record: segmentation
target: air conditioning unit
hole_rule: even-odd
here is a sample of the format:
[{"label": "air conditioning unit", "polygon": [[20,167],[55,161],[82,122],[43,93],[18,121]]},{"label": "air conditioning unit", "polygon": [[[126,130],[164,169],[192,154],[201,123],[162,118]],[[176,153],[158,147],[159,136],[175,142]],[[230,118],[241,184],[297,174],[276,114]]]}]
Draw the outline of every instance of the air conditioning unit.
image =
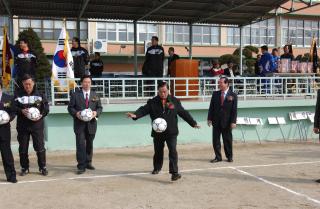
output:
[{"label": "air conditioning unit", "polygon": [[3,36],[0,36],[0,49],[2,52],[3,44]]},{"label": "air conditioning unit", "polygon": [[101,40],[94,40],[93,43],[93,52],[107,53],[107,41]]},{"label": "air conditioning unit", "polygon": [[144,41],[144,53],[146,53],[148,48],[153,44],[149,41]]}]

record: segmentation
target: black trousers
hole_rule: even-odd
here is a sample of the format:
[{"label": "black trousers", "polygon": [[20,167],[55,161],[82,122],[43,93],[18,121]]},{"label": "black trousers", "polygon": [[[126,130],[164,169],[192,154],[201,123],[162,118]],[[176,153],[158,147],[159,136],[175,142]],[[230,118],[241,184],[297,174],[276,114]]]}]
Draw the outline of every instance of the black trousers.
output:
[{"label": "black trousers", "polygon": [[79,169],[85,169],[88,164],[91,164],[92,160],[93,152],[93,141],[95,137],[95,134],[89,134],[89,133],[86,126],[86,128],[85,131],[78,133],[76,133],[76,156],[78,164],[77,167]]},{"label": "black trousers", "polygon": [[1,155],[5,173],[8,180],[9,179],[13,176],[16,176],[16,173],[14,165],[14,160],[11,148],[11,135],[10,133],[5,136],[1,136],[1,132],[0,135],[0,147]]},{"label": "black trousers", "polygon": [[213,137],[212,139],[213,147],[215,154],[217,160],[222,160],[221,149],[221,144],[220,139],[221,135],[222,135],[224,147],[225,155],[227,159],[231,159],[233,158],[232,143],[233,141],[232,130],[230,127],[230,126],[226,128],[223,128],[220,126],[217,127],[213,126]]},{"label": "black trousers", "polygon": [[17,136],[19,144],[19,148],[20,162],[21,168],[29,169],[28,147],[29,148],[30,135],[31,136],[32,136],[33,143],[33,147],[37,155],[38,163],[38,165],[40,169],[46,167],[46,150],[44,146],[44,133],[43,129],[37,129],[33,128],[35,129],[20,130],[16,130],[18,131],[18,136]]},{"label": "black trousers", "polygon": [[166,142],[169,152],[169,173],[173,174],[174,173],[178,173],[178,154],[176,149],[177,141],[177,136],[163,136],[159,137],[154,137],[153,142],[154,140],[154,150],[153,165],[155,170],[161,170],[163,165],[164,147]]}]

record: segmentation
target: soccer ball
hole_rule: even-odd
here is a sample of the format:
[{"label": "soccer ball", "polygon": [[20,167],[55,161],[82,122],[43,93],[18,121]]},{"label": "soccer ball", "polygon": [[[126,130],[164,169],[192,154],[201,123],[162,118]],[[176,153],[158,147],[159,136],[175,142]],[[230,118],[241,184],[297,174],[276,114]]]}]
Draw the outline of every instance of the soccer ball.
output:
[{"label": "soccer ball", "polygon": [[27,119],[28,117],[28,119],[33,121],[37,121],[40,116],[40,112],[38,108],[32,107],[28,109]]},{"label": "soccer ball", "polygon": [[91,121],[91,120],[93,116],[93,111],[89,108],[90,109],[85,109],[81,111],[80,116],[81,120],[85,121],[86,122]]},{"label": "soccer ball", "polygon": [[157,118],[153,121],[152,126],[153,130],[158,133],[161,133],[165,131],[167,127],[167,122],[162,118]]},{"label": "soccer ball", "polygon": [[9,115],[6,111],[2,110],[0,110],[0,125],[7,124],[10,120],[10,116]]}]

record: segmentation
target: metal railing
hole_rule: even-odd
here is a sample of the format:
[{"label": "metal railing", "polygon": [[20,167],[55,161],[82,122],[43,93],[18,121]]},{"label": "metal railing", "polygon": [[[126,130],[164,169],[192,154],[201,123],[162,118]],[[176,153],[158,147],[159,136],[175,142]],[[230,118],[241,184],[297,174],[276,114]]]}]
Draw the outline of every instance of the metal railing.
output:
[{"label": "metal railing", "polygon": [[[197,99],[206,100],[210,98],[212,94],[212,92],[218,90],[218,78],[202,77],[198,78],[101,78],[93,79],[92,87],[101,98],[104,103],[123,103],[139,100],[145,100],[154,96],[157,95],[157,86],[158,82],[164,80],[168,82],[171,94],[179,98]],[[307,77],[240,77],[230,78],[230,88],[237,94],[241,100],[270,97],[280,97],[284,99],[288,97],[296,97],[305,98],[309,95],[312,99],[316,94],[316,91],[320,85],[320,77],[309,76]],[[71,92],[80,88],[79,79],[71,80],[64,80],[65,84],[57,86],[51,81],[51,99],[52,105],[61,104],[65,104],[69,101]],[[73,88],[70,87],[70,82],[75,82],[78,84]]]}]

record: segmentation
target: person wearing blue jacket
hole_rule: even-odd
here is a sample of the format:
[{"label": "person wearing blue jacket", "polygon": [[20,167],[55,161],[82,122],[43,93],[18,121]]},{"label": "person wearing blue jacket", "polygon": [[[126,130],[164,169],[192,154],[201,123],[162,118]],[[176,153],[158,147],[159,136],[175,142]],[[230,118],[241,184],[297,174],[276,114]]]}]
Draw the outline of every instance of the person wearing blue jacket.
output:
[{"label": "person wearing blue jacket", "polygon": [[259,66],[261,70],[260,76],[264,77],[268,76],[276,71],[276,66],[275,64],[273,55],[268,52],[268,47],[265,45],[261,47],[261,50],[262,54],[261,58],[259,62]]}]

